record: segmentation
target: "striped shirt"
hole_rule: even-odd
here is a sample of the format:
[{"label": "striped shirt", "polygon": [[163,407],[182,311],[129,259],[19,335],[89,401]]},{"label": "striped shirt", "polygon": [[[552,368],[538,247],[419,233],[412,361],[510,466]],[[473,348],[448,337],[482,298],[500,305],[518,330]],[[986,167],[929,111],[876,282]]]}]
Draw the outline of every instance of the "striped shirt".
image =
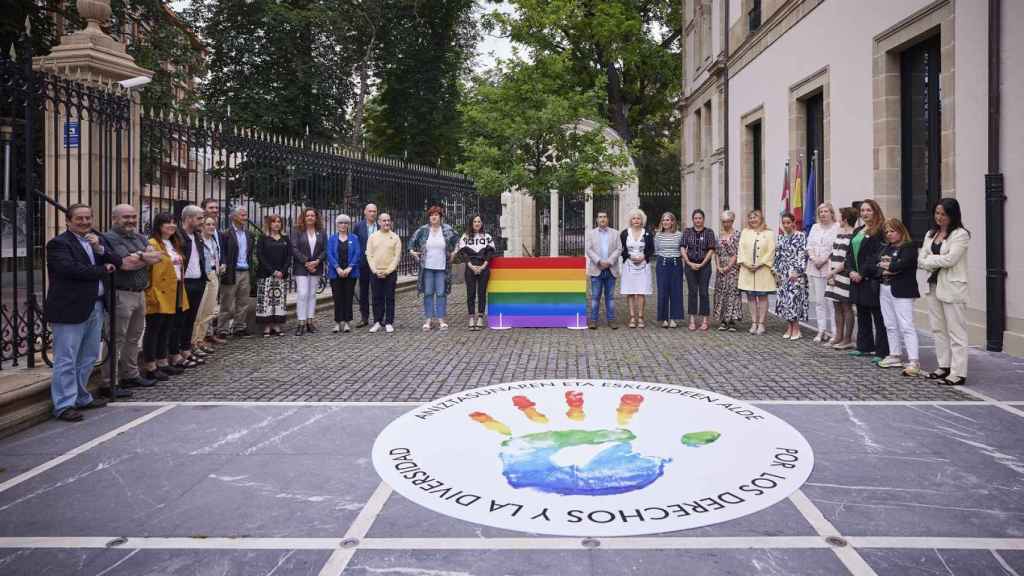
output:
[{"label": "striped shirt", "polygon": [[[830,257],[830,269],[834,271],[844,264],[853,234],[851,233],[838,233],[833,245]],[[840,273],[836,273],[833,277],[834,284],[828,286],[826,290],[826,296],[842,301],[848,300],[850,296],[850,284],[849,271],[845,270]]]},{"label": "striped shirt", "polygon": [[682,240],[682,232],[678,231],[672,232],[668,232],[660,231],[655,234],[655,254],[661,258],[680,258],[680,248]]},{"label": "striped shirt", "polygon": [[691,227],[684,230],[682,236],[682,246],[685,248],[688,260],[693,263],[699,263],[703,261],[709,250],[713,250],[717,245],[717,238],[714,231],[706,227],[699,231]]}]

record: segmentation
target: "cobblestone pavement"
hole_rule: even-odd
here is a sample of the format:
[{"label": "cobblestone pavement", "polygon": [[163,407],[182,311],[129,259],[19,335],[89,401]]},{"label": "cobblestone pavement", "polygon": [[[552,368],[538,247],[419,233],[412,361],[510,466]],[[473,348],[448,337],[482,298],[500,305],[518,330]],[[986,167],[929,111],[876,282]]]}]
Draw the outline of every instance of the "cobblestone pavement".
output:
[{"label": "cobblestone pavement", "polygon": [[[864,360],[814,344],[808,336],[796,343],[781,339],[783,323],[771,320],[768,333],[758,337],[746,333],[744,324],[738,333],[690,332],[684,327],[665,330],[650,320],[646,329],[590,330],[540,329],[468,332],[463,286],[455,285],[449,303],[451,330],[423,333],[419,299],[412,290],[398,295],[396,332],[371,334],[364,329],[350,334],[331,334],[331,312],[321,310],[317,334],[266,339],[256,336],[230,342],[209,359],[209,363],[150,390],[135,390],[134,400],[194,401],[427,401],[465,389],[508,381],[549,378],[597,378],[660,382],[698,387],[745,400],[968,400],[975,399],[956,389],[937,386],[924,379],[902,377],[898,369],[879,370]],[[628,315],[625,300],[617,302],[620,319]],[[648,298],[648,319],[654,319],[654,298]]]}]

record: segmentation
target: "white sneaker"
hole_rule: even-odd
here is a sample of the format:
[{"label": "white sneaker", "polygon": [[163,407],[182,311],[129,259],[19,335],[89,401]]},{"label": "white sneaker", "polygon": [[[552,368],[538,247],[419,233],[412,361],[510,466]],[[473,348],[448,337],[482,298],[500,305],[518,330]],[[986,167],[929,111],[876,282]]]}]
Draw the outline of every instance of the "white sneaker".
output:
[{"label": "white sneaker", "polygon": [[385,327],[385,331],[388,333],[392,333],[394,332],[394,328],[393,325],[389,324],[388,323]]},{"label": "white sneaker", "polygon": [[449,327],[449,325],[443,321],[439,321],[439,330],[444,331],[446,331]]},{"label": "white sneaker", "polygon": [[754,323],[753,323],[750,328],[748,332],[751,334],[757,334],[758,324]]},{"label": "white sneaker", "polygon": [[813,342],[818,343],[822,342],[823,337],[823,333],[819,332],[813,339]]},{"label": "white sneaker", "polygon": [[790,333],[786,332],[788,333],[783,334],[782,337],[782,338],[787,340],[790,339]]},{"label": "white sneaker", "polygon": [[675,320],[671,320],[670,322],[669,320],[669,328],[671,328],[673,329],[678,327],[678,325]]},{"label": "white sneaker", "polygon": [[422,329],[422,331],[427,332],[431,331],[432,324],[430,320],[428,320],[423,324]]},{"label": "white sneaker", "polygon": [[381,328],[381,324],[378,322],[373,324],[369,330],[370,333],[374,333],[378,332]]},{"label": "white sneaker", "polygon": [[342,332],[346,333],[351,332],[351,328],[349,323],[348,322],[344,322],[342,328]]},{"label": "white sneaker", "polygon": [[878,363],[878,367],[882,368],[903,367],[903,364],[900,358],[896,356],[888,356],[882,360]]},{"label": "white sneaker", "polygon": [[334,327],[332,330],[333,333],[337,333],[340,332],[341,328],[341,324],[339,323],[335,323]]},{"label": "white sneaker", "polygon": [[766,329],[764,325],[759,323],[756,332],[754,332],[758,335],[761,335],[765,333]]}]

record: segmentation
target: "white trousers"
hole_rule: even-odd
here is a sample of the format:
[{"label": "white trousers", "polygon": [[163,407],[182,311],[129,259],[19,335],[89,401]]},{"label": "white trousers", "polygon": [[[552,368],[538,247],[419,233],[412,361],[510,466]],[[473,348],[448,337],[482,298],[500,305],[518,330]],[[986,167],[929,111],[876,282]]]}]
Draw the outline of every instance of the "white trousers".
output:
[{"label": "white trousers", "polygon": [[826,277],[808,276],[810,301],[814,303],[815,307],[815,316],[817,323],[818,331],[823,333],[834,334],[836,326],[835,322],[833,300],[825,297],[826,283]]},{"label": "white trousers", "polygon": [[948,367],[950,371],[950,378],[967,377],[968,351],[968,342],[965,303],[949,303],[938,300],[932,292],[926,296],[930,322],[935,342],[935,350],[939,367]]},{"label": "white trousers", "polygon": [[319,280],[319,276],[295,276],[297,290],[296,307],[296,313],[299,321],[303,321],[311,319],[315,317],[316,297],[316,290]]},{"label": "white trousers", "polygon": [[919,361],[919,347],[917,334],[913,321],[913,312],[914,298],[897,298],[892,295],[891,286],[883,284],[880,287],[880,305],[890,350],[890,355],[900,357],[905,349],[909,361],[915,362]]}]

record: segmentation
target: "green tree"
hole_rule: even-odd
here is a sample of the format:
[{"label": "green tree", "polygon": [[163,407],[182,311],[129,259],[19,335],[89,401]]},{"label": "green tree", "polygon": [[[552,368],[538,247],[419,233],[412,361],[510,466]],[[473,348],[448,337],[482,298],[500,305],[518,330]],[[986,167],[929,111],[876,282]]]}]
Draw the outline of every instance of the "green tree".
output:
[{"label": "green tree", "polygon": [[[678,161],[673,151],[678,149],[679,123],[675,105],[681,91],[681,3],[676,0],[506,0],[514,9],[512,15],[494,11],[484,23],[526,47],[533,58],[559,54],[568,61],[568,83],[582,90],[599,82],[604,86],[604,94],[596,109],[627,144],[638,167],[641,189],[668,187],[679,190]],[[670,178],[662,176],[667,168],[673,168]],[[497,5],[503,0],[489,0]]]},{"label": "green tree", "polygon": [[462,129],[458,106],[462,96],[462,84],[478,35],[472,13],[475,0],[427,0],[419,2],[404,0],[380,0],[386,25],[381,29],[375,65],[378,91],[367,111],[367,145],[374,153],[404,157],[413,162],[452,169],[461,158],[460,137]]},{"label": "green tree", "polygon": [[474,180],[480,193],[494,196],[514,187],[527,191],[543,200],[550,190],[577,191],[589,189],[596,194],[609,193],[631,177],[625,152],[610,143],[600,129],[588,131],[574,129],[579,120],[591,116],[601,98],[602,86],[596,83],[584,90],[572,89],[565,84],[568,62],[559,56],[546,56],[529,63],[518,60],[505,62],[487,73],[475,77],[461,109],[465,130],[463,138],[466,158],[457,168]]}]

